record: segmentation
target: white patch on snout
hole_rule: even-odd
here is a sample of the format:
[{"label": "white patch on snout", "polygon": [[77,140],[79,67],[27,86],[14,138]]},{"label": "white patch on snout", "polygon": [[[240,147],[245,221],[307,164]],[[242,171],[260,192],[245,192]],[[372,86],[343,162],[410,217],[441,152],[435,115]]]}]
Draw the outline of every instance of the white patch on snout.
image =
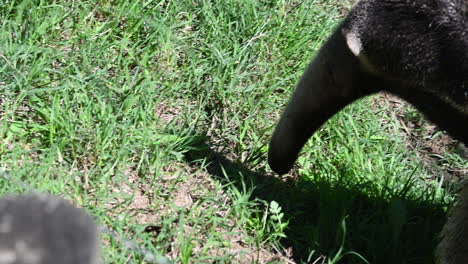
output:
[{"label": "white patch on snout", "polygon": [[364,68],[365,69],[371,73],[378,74],[378,72],[373,66],[365,52],[362,41],[361,36],[360,38],[359,33],[354,30],[343,30],[342,33],[344,36],[347,45],[350,50],[357,58],[361,63]]},{"label": "white patch on snout", "polygon": [[348,46],[351,51],[355,56],[359,56],[361,53],[363,49],[361,41],[357,34],[354,32],[346,32],[345,35],[346,42]]}]

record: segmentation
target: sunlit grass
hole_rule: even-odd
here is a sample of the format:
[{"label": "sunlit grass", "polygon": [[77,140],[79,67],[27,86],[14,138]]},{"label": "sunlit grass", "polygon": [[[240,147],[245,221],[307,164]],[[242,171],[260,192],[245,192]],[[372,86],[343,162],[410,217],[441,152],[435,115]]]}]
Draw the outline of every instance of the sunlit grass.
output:
[{"label": "sunlit grass", "polygon": [[[430,176],[414,153],[406,148],[403,140],[383,126],[382,120],[389,116],[370,107],[370,101],[366,99],[351,106],[330,121],[310,140],[289,180],[274,177],[266,165],[267,144],[275,123],[303,69],[343,15],[343,3],[330,0],[288,1],[238,0],[234,1],[24,1],[5,1],[0,10],[0,167],[9,170],[10,179],[0,179],[1,193],[28,191],[23,182],[35,189],[60,195],[87,209],[100,223],[157,255],[163,255],[179,263],[285,263],[285,259],[313,263],[365,263],[364,258],[370,263],[430,263],[437,233],[442,225],[447,204],[451,199],[438,181],[428,180]],[[102,234],[104,263],[144,262],[143,254],[125,248],[122,242]],[[445,158],[452,166],[466,168],[466,159],[448,153]],[[398,122],[390,118],[385,124],[390,127],[398,126]]]}]

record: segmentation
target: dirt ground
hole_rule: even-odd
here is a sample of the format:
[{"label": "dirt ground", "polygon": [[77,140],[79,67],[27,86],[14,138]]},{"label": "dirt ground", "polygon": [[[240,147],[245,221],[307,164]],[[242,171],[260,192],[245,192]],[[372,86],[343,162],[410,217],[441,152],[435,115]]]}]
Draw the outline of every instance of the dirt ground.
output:
[{"label": "dirt ground", "polygon": [[[445,184],[458,183],[464,178],[468,177],[468,168],[464,167],[456,167],[444,161],[445,156],[451,153],[455,153],[466,159],[468,158],[468,148],[461,143],[453,139],[446,133],[437,128],[436,126],[426,120],[418,110],[400,98],[387,93],[382,93],[372,98],[372,104],[375,111],[384,111],[387,117],[396,119],[399,125],[398,134],[403,138],[409,149],[415,152],[415,156],[419,156],[423,162],[422,166],[429,170],[435,179],[440,179],[442,176]],[[383,126],[389,120],[381,119]]]}]

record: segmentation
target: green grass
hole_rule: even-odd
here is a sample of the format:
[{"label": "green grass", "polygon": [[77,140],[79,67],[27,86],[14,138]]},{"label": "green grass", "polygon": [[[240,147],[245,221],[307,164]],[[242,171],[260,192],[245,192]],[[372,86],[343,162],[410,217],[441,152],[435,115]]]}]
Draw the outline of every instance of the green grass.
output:
[{"label": "green grass", "polygon": [[[399,123],[385,112],[371,107],[371,99],[366,99],[352,105],[331,120],[311,139],[291,176],[283,179],[272,174],[266,163],[267,144],[275,123],[303,69],[343,15],[343,3],[330,0],[244,0],[222,1],[199,0],[177,1],[22,1],[6,0],[0,7],[0,167],[9,171],[10,177],[0,179],[0,193],[25,192],[31,188],[63,196],[88,210],[98,222],[157,255],[163,255],[178,263],[286,263],[285,258],[299,263],[365,263],[364,258],[370,263],[430,263],[434,246],[452,196],[422,163],[422,159],[408,148],[398,132]],[[140,251],[127,249],[122,242],[103,234],[101,238],[105,263],[146,263]],[[466,170],[468,161],[452,153],[448,153],[439,160],[443,165]]]}]

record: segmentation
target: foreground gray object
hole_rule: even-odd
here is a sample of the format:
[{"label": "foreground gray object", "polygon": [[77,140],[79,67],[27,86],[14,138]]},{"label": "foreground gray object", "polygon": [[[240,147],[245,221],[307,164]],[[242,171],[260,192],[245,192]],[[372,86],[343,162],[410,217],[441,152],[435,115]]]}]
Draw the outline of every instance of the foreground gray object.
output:
[{"label": "foreground gray object", "polygon": [[51,264],[55,263],[66,264],[98,264],[98,244],[97,229],[92,219],[81,209],[76,208],[66,200],[56,197],[43,194],[8,196],[0,199],[0,264]]},{"label": "foreground gray object", "polygon": [[[291,168],[304,144],[320,126],[345,106],[362,97],[381,91],[385,91],[401,97],[416,107],[431,121],[446,131],[453,137],[468,146],[468,0],[364,0],[357,3],[350,13],[326,42],[301,78],[273,134],[269,148],[268,161],[271,168],[279,174],[287,173]],[[441,241],[436,252],[437,264],[468,264],[468,184],[463,187],[458,203],[450,211],[447,222],[441,234]]]},{"label": "foreground gray object", "polygon": [[303,75],[276,128],[270,143],[268,159],[270,167],[279,174],[287,173],[291,168],[304,144],[321,125],[345,106],[364,96],[381,91],[386,91],[402,98],[414,105],[431,121],[468,146],[468,0],[368,0],[358,2],[348,15],[320,50]]},{"label": "foreground gray object", "polygon": [[436,254],[437,262],[439,264],[464,264],[468,263],[468,186],[465,185],[459,195],[459,198],[455,207],[450,210],[448,219],[441,233],[441,240],[437,248]]}]

